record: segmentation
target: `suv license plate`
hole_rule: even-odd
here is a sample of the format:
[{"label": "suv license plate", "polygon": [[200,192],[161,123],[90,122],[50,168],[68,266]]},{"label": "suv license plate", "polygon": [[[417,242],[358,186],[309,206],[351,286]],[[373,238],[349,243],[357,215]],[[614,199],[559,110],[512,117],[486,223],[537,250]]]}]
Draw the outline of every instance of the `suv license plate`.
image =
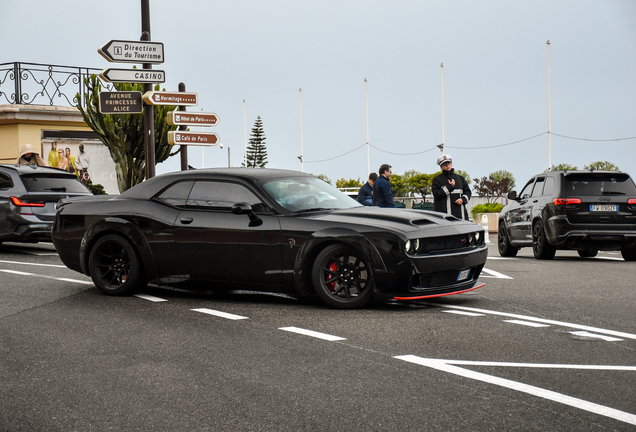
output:
[{"label": "suv license plate", "polygon": [[618,206],[616,205],[600,204],[593,204],[595,205],[590,205],[590,211],[595,212],[617,212],[618,210]]},{"label": "suv license plate", "polygon": [[469,277],[471,270],[470,269],[466,270],[460,271],[458,276],[457,281],[459,281],[467,279]]}]

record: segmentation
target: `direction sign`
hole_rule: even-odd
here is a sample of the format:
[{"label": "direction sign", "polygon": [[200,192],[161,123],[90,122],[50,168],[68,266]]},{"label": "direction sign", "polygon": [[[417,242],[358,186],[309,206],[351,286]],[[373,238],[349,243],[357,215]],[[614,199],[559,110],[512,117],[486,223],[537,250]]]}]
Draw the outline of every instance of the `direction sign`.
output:
[{"label": "direction sign", "polygon": [[190,106],[194,106],[198,104],[198,95],[195,93],[149,91],[143,94],[143,99],[147,104],[154,105],[167,105]]},{"label": "direction sign", "polygon": [[167,121],[169,125],[203,126],[216,126],[220,120],[215,113],[204,113],[180,111],[169,111],[167,114]]},{"label": "direction sign", "polygon": [[170,131],[168,133],[168,143],[172,145],[205,146],[215,146],[220,140],[219,136],[216,133],[204,132]]},{"label": "direction sign", "polygon": [[152,69],[125,69],[110,68],[102,70],[99,77],[108,82],[146,83],[165,83],[165,71]]},{"label": "direction sign", "polygon": [[98,52],[110,62],[139,63],[144,63],[159,64],[164,62],[164,44],[159,42],[140,41],[111,40],[98,49]]},{"label": "direction sign", "polygon": [[99,93],[99,111],[103,114],[128,114],[143,113],[142,93],[138,91],[115,91],[113,92],[103,91]]}]

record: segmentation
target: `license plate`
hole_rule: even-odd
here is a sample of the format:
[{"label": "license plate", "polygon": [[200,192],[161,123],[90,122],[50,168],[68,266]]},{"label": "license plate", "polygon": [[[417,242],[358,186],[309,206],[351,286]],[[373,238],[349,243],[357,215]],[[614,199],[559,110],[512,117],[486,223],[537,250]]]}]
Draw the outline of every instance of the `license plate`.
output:
[{"label": "license plate", "polygon": [[589,205],[590,211],[595,212],[617,212],[618,210],[618,205],[600,204]]},{"label": "license plate", "polygon": [[467,279],[470,275],[471,270],[470,269],[466,270],[460,271],[458,276],[457,281],[459,281]]}]

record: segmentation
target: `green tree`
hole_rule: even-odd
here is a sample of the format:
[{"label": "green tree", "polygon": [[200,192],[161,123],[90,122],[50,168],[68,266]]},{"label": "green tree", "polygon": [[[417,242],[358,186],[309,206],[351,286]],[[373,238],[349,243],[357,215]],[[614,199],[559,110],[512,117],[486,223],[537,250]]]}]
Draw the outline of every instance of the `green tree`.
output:
[{"label": "green tree", "polygon": [[[568,170],[566,171],[578,170],[578,167],[575,166],[570,164],[564,163],[560,163],[560,164],[552,166],[552,170]],[[549,170],[549,169],[544,170],[544,172],[550,171]]]},{"label": "green tree", "polygon": [[389,179],[391,186],[393,197],[403,197],[408,195],[409,189],[405,182],[403,176],[396,174],[392,174]]},{"label": "green tree", "polygon": [[[82,99],[80,94],[76,94],[77,106],[85,122],[108,148],[116,170],[118,186],[120,193],[142,182],[145,178],[145,169],[144,114],[100,114],[99,109],[99,93],[102,87],[100,82],[94,74],[84,80],[87,89],[86,96],[86,106],[82,106]],[[171,106],[154,106],[155,137],[155,162],[160,163],[178,153],[180,149],[173,153],[171,151],[173,146],[168,144],[168,130],[175,130],[176,126],[169,126],[166,120],[167,112],[177,107]],[[143,84],[114,83],[115,89],[119,91],[143,91]],[[160,90],[158,84],[154,90]]]},{"label": "green tree", "polygon": [[339,188],[351,188],[360,187],[364,185],[361,183],[359,176],[357,180],[352,179],[346,180],[342,178],[336,181],[336,187]]},{"label": "green tree", "polygon": [[612,163],[608,161],[597,161],[584,166],[584,169],[589,170],[600,170],[615,171],[619,171],[621,170],[617,166]]},{"label": "green tree", "polygon": [[432,182],[433,178],[439,174],[439,172],[431,174],[422,173],[412,176],[408,180],[408,186],[412,193],[417,193],[421,195],[424,200],[427,195],[431,195],[432,191]]},{"label": "green tree", "polygon": [[516,184],[515,178],[514,178],[513,174],[508,171],[504,170],[500,170],[494,172],[490,174],[494,179],[496,181],[501,181],[505,178],[506,178],[510,179],[508,187],[508,190],[504,192],[507,193],[515,188]]},{"label": "green tree", "polygon": [[483,177],[480,179],[475,179],[475,186],[474,188],[478,195],[487,198],[488,203],[493,203],[499,197],[506,194],[510,189],[510,183],[511,179],[507,177],[496,178],[495,173],[491,173],[488,177]]},{"label": "green tree", "polygon": [[322,174],[317,174],[316,177],[331,185],[332,185],[332,181],[326,175]]},{"label": "green tree", "polygon": [[266,140],[264,133],[262,121],[260,116],[258,116],[252,129],[246,156],[247,167],[255,167],[264,168],[267,163],[267,153],[265,140]]}]

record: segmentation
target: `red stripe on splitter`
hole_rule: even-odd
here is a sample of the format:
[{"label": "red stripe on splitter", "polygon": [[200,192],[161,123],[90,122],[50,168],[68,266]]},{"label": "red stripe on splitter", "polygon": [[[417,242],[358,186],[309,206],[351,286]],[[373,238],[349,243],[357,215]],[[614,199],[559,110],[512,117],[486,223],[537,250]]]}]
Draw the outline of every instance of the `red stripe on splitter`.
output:
[{"label": "red stripe on splitter", "polygon": [[486,285],[483,282],[481,285],[468,289],[460,291],[449,293],[438,294],[432,295],[423,296],[407,297],[394,297],[394,300],[416,300],[430,298],[445,296],[459,294],[474,290],[482,287]]}]

